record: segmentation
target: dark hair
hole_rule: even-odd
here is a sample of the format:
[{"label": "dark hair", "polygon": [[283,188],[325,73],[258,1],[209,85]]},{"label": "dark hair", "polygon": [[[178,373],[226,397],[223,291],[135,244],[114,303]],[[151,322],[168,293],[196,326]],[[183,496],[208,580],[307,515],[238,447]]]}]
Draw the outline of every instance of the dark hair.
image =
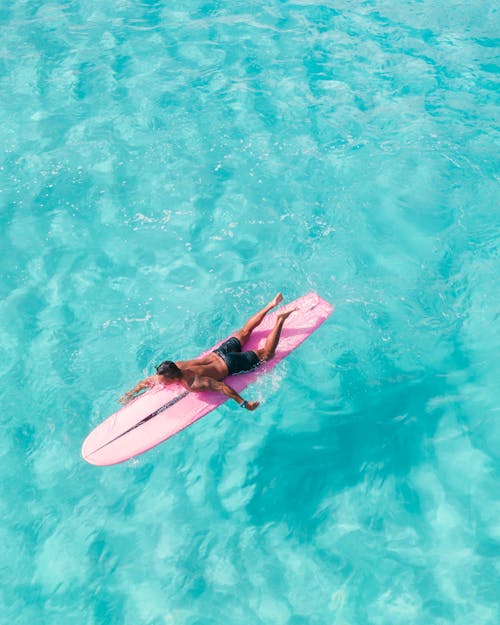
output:
[{"label": "dark hair", "polygon": [[166,360],[156,367],[157,374],[162,376],[168,379],[173,379],[182,377],[182,372],[173,361]]}]

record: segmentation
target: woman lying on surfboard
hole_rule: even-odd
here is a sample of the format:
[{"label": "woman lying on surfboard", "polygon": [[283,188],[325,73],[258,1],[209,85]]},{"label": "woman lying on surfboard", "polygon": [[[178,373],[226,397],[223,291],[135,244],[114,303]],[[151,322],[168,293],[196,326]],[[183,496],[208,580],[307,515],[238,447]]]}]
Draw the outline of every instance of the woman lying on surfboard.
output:
[{"label": "woman lying on surfboard", "polygon": [[233,388],[221,381],[228,376],[246,372],[258,367],[261,363],[273,359],[279,340],[282,328],[285,320],[294,310],[290,310],[277,315],[275,326],[269,334],[263,347],[254,351],[241,351],[253,330],[260,324],[267,313],[283,301],[282,293],[278,293],[272,301],[248,320],[243,327],[211,353],[192,360],[174,362],[165,360],[156,368],[157,374],[149,377],[140,382],[120,399],[123,404],[131,400],[143,390],[158,384],[181,383],[188,391],[218,391],[233,399],[242,407],[253,412],[259,405],[259,401],[245,401]]}]

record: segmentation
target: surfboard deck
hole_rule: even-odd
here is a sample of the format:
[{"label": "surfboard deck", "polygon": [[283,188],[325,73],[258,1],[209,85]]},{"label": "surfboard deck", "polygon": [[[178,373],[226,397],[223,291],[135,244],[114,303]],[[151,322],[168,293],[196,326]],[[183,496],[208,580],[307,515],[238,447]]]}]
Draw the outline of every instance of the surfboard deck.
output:
[{"label": "surfboard deck", "polygon": [[[157,385],[127,404],[102,422],[87,436],[82,446],[82,457],[91,464],[102,466],[120,463],[145,452],[184,429],[229,399],[220,393],[210,392],[190,393],[178,383],[165,386]],[[271,369],[306,339],[326,320],[333,310],[333,306],[312,292],[268,314],[260,325],[254,331],[244,347],[244,351],[257,349],[263,346],[279,312],[293,308],[298,308],[285,322],[274,358],[252,371],[226,378],[226,382],[239,393],[258,377]],[[221,341],[209,351],[220,345]]]}]

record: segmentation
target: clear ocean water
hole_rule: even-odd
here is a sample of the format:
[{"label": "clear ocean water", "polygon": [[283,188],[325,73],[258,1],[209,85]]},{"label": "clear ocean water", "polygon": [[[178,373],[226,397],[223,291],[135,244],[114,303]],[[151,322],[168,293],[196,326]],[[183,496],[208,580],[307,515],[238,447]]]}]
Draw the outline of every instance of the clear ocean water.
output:
[{"label": "clear ocean water", "polygon": [[[3,1],[0,5],[0,347],[1,409],[0,621],[7,624],[122,625],[497,625],[500,621],[499,229],[499,10],[487,0],[245,1]],[[313,289],[337,306],[334,314],[306,343],[246,393],[263,402],[256,413],[244,413],[228,403],[161,446],[131,462],[107,468],[91,467],[80,458],[80,444],[93,427],[117,408],[116,399],[162,359],[193,357],[235,328],[280,289],[289,301]]]}]

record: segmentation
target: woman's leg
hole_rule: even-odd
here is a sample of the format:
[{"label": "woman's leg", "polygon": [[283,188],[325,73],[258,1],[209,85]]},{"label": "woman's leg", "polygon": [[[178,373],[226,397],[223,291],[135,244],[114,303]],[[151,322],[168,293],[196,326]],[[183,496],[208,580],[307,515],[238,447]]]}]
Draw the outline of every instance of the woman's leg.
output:
[{"label": "woman's leg", "polygon": [[231,335],[238,339],[243,347],[252,332],[262,321],[266,314],[283,300],[282,294],[278,293],[266,306],[255,314],[249,319],[248,319],[243,327]]},{"label": "woman's leg", "polygon": [[295,309],[279,314],[277,317],[275,325],[273,329],[267,338],[263,348],[259,349],[255,352],[261,361],[268,361],[274,357],[276,348],[279,342],[281,332],[284,322],[296,309]]}]

